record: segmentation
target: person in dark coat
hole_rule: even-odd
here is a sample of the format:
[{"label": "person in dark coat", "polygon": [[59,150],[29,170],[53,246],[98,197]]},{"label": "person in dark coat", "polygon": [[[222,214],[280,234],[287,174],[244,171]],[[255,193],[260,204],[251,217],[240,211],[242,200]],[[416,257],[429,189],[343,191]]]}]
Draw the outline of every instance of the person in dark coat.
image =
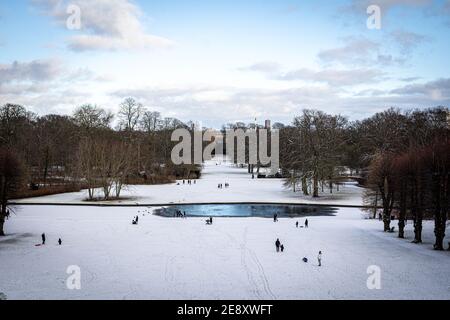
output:
[{"label": "person in dark coat", "polygon": [[62,239],[60,237],[58,240],[58,243],[61,247],[62,243]]},{"label": "person in dark coat", "polygon": [[139,217],[137,215],[135,220],[137,224],[139,220]]},{"label": "person in dark coat", "polygon": [[296,228],[300,227],[299,226],[299,222],[297,220],[296,224]]},{"label": "person in dark coat", "polygon": [[281,244],[279,239],[277,239],[275,243],[276,248],[276,252],[279,252],[280,250],[280,246]]},{"label": "person in dark coat", "polygon": [[282,243],[280,247],[281,252],[284,252],[284,246]]},{"label": "person in dark coat", "polygon": [[42,245],[45,245],[46,237],[45,233],[44,232],[41,236],[42,240]]},{"label": "person in dark coat", "polygon": [[322,253],[320,250],[317,258],[318,260],[318,266],[322,266]]},{"label": "person in dark coat", "polygon": [[305,228],[308,228],[309,222],[307,218],[305,221]]}]

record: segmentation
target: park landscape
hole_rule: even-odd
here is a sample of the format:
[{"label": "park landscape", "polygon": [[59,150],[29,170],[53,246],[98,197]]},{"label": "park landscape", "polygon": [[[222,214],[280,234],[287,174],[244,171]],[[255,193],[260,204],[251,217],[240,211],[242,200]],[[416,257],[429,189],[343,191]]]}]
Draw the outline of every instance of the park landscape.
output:
[{"label": "park landscape", "polygon": [[0,52],[0,300],[339,300],[450,300],[450,239],[449,227],[450,184],[450,81],[448,74],[449,1],[306,1],[258,3],[254,1],[198,2],[122,0],[21,0],[0,5]]}]

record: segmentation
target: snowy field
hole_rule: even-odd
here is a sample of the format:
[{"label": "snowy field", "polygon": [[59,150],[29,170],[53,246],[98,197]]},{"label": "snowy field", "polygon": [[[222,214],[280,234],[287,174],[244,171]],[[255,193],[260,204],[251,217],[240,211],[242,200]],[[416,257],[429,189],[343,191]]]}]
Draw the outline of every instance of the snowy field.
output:
[{"label": "snowy field", "polygon": [[[175,184],[144,186],[129,186],[121,195],[128,200],[112,201],[106,203],[121,204],[144,204],[195,203],[218,202],[224,203],[235,202],[304,203],[314,203],[344,205],[362,205],[362,189],[356,186],[356,183],[350,182],[340,187],[340,191],[331,194],[325,190],[319,199],[303,196],[301,192],[294,192],[285,188],[282,179],[252,179],[245,169],[238,168],[229,162],[213,161],[206,161],[201,179],[194,185],[184,185],[179,181],[180,185]],[[19,200],[18,203],[61,203],[86,204],[87,191],[77,192]],[[230,189],[218,189],[217,184],[226,182],[230,183]]]},{"label": "snowy field", "polygon": [[[382,222],[362,219],[361,210],[354,208],[339,209],[337,216],[309,217],[310,228],[295,228],[296,219],[281,219],[278,223],[262,218],[216,218],[213,225],[207,226],[203,218],[165,218],[152,215],[149,207],[17,206],[16,213],[5,225],[8,236],[0,240],[0,295],[5,294],[8,299],[450,299],[450,252],[436,252],[432,250],[433,236],[433,222],[426,222],[424,228],[424,245],[411,244],[412,236],[411,224],[407,225],[406,240],[397,239],[395,234],[382,233]],[[171,185],[136,187],[129,190],[128,195],[135,198],[132,203],[228,202],[268,202],[361,204],[361,188],[348,184],[340,193],[314,200],[302,197],[283,188],[281,180],[253,180],[242,170],[226,164],[217,165],[211,161],[205,168],[205,173],[196,186]],[[26,202],[80,203],[86,195],[82,192],[24,200]],[[66,288],[67,266],[76,265],[81,268],[81,290],[70,290]],[[367,289],[367,268],[372,265],[379,266],[381,271],[381,290]],[[276,253],[274,243],[278,237],[287,249],[284,253]],[[48,237],[46,246],[35,247],[44,231]],[[319,250],[323,251],[323,267],[318,267],[316,257]],[[218,190],[217,184],[227,182],[232,186],[228,189]],[[134,227],[130,222],[136,214],[140,216],[139,225]],[[56,244],[59,237],[64,241],[61,247]],[[309,263],[302,262],[302,257],[308,257]]]},{"label": "snowy field", "polygon": [[[309,229],[295,228],[295,219],[281,219],[278,223],[262,218],[215,218],[213,226],[207,226],[202,218],[178,219],[149,215],[146,208],[110,208],[35,206],[23,206],[17,211],[17,215],[7,222],[7,232],[12,235],[0,240],[0,290],[10,299],[450,299],[450,252],[436,252],[432,250],[432,223],[425,223],[425,243],[421,245],[411,244],[412,232],[410,224],[407,229],[408,240],[398,240],[396,234],[383,234],[381,222],[361,219],[360,210],[352,208],[341,209],[336,217],[311,217]],[[68,276],[65,271],[70,264],[81,267],[81,290],[68,290],[65,283]],[[381,290],[369,290],[366,285],[367,269],[371,264],[381,267]],[[286,247],[285,253],[276,253],[274,242],[278,237]],[[47,244],[37,248],[42,231],[47,234]],[[323,250],[323,267],[318,267],[316,257],[319,250]],[[132,218],[139,213],[141,219],[138,226],[131,225]],[[63,238],[63,246],[56,245],[58,237]],[[307,264],[300,261],[304,257],[311,259]]]}]

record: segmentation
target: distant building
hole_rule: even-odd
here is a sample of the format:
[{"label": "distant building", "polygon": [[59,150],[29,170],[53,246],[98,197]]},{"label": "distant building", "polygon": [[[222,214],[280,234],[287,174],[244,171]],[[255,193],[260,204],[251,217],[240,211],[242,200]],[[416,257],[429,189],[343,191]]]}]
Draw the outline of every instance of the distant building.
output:
[{"label": "distant building", "polygon": [[265,120],[265,129],[271,129],[271,120]]}]

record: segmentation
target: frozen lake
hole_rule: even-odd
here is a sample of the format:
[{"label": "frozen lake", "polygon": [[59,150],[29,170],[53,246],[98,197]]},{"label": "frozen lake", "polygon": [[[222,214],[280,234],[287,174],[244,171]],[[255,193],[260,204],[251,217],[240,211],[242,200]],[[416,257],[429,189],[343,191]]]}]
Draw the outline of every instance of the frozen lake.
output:
[{"label": "frozen lake", "polygon": [[155,214],[164,217],[176,217],[177,210],[186,213],[187,217],[257,217],[272,218],[276,213],[279,218],[290,218],[312,216],[334,216],[338,209],[333,207],[325,206],[295,205],[258,204],[201,204],[199,205],[179,205],[169,206],[155,210]]}]

